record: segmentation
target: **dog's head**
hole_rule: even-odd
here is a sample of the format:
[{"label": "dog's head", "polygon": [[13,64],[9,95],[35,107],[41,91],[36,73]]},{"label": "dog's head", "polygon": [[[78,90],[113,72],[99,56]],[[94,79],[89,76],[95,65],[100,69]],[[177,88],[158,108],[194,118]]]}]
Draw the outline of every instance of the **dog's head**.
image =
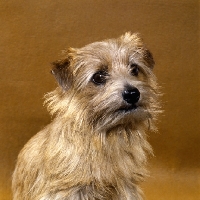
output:
[{"label": "dog's head", "polygon": [[152,71],[154,65],[154,61],[152,55],[148,49],[147,50],[138,34],[133,34],[127,33],[116,39],[111,39],[100,42],[96,42],[79,49],[73,49],[71,48],[64,53],[64,58],[53,63],[54,66],[52,72],[62,89],[60,93],[59,101],[57,107],[60,112],[67,113],[72,115],[79,116],[79,120],[84,116],[91,125],[100,129],[107,129],[117,125],[137,124],[146,120],[152,118],[154,112],[157,99],[156,90],[157,86],[155,77]]}]

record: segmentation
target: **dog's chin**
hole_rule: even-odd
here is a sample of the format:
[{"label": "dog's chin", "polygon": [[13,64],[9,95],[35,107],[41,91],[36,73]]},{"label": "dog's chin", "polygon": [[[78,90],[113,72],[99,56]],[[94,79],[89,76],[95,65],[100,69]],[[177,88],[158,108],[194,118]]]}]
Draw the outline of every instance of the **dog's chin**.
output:
[{"label": "dog's chin", "polygon": [[116,110],[115,114],[116,118],[118,118],[120,122],[125,123],[135,123],[136,121],[138,122],[142,122],[150,118],[150,114],[148,110],[144,107],[141,105],[135,104],[133,105],[123,106]]},{"label": "dog's chin", "polygon": [[150,114],[146,109],[141,106],[132,106],[128,107],[121,107],[114,112],[108,114],[107,117],[105,117],[99,118],[98,122],[96,124],[93,128],[97,130],[97,132],[106,132],[111,130],[117,127],[127,127],[129,126],[137,128],[137,126],[141,123],[142,123],[149,118],[150,118]]}]

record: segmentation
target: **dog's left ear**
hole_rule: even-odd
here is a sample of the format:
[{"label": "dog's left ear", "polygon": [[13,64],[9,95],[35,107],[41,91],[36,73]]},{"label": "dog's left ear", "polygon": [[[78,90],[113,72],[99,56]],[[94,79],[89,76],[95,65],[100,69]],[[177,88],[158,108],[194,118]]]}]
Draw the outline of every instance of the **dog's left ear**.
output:
[{"label": "dog's left ear", "polygon": [[143,54],[144,59],[148,64],[148,66],[152,69],[153,69],[155,64],[152,53],[147,49],[144,50],[144,56]]},{"label": "dog's left ear", "polygon": [[68,90],[72,84],[73,78],[72,70],[70,69],[71,67],[71,63],[73,59],[73,54],[75,50],[71,48],[64,52],[64,58],[56,61],[52,63],[53,67],[51,71],[51,72],[54,76],[59,84],[63,89],[64,90]]},{"label": "dog's left ear", "polygon": [[136,46],[141,49],[142,49],[141,54],[142,52],[142,56],[144,59],[149,68],[153,69],[155,63],[153,57],[152,53],[147,49],[146,48],[143,42],[143,40],[140,35],[139,33],[134,33],[132,34],[131,32],[127,32],[119,38],[121,39],[121,40],[126,43],[130,43],[134,45],[132,46]]}]

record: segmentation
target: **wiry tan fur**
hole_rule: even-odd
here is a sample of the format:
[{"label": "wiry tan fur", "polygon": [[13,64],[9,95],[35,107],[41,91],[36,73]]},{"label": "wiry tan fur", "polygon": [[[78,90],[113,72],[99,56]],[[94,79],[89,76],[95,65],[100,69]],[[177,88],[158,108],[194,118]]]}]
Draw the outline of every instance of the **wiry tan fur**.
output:
[{"label": "wiry tan fur", "polygon": [[[63,52],[63,58],[54,63],[53,73],[60,85],[56,90],[46,95],[46,101],[49,110],[55,117],[53,121],[45,128],[37,134],[28,142],[20,153],[13,176],[13,183],[12,187],[14,200],[142,200],[142,193],[138,187],[138,183],[142,181],[146,173],[145,167],[147,159],[147,155],[152,153],[151,147],[147,141],[146,130],[155,130],[153,123],[157,116],[159,109],[157,95],[158,97],[156,79],[152,71],[154,63],[151,53],[147,50],[138,34],[133,34],[127,33],[119,38],[96,42],[79,49],[70,49]],[[137,109],[129,112],[125,112],[118,110],[122,107],[126,106],[121,94],[127,84],[136,87],[140,92],[140,98],[138,102]],[[108,74],[106,83],[102,85],[96,85],[91,81],[93,74],[100,70],[105,70]],[[137,77],[130,74],[130,63],[136,63],[139,67],[139,74]]]}]

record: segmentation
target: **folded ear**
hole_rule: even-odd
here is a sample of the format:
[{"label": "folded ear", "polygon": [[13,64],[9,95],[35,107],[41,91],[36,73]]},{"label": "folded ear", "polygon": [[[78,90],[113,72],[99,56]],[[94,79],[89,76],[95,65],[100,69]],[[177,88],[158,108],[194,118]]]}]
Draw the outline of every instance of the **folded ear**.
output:
[{"label": "folded ear", "polygon": [[148,65],[152,70],[155,64],[153,56],[151,52],[147,49],[145,49],[144,54],[144,59],[148,64]]},{"label": "folded ear", "polygon": [[68,90],[72,84],[73,78],[72,70],[70,69],[71,67],[71,63],[73,59],[73,55],[74,49],[71,48],[66,51],[64,51],[64,55],[63,59],[58,60],[52,63],[53,67],[51,71],[51,72],[54,76],[59,84],[64,90]]},{"label": "folded ear", "polygon": [[130,32],[128,32],[126,33],[119,38],[123,41],[123,42],[128,43],[132,45],[134,45],[141,49],[141,51],[139,52],[141,52],[144,59],[148,66],[152,69],[153,69],[155,63],[151,52],[147,49],[146,48],[145,44],[143,43],[143,39],[141,37],[139,33],[133,33],[133,34]]}]

